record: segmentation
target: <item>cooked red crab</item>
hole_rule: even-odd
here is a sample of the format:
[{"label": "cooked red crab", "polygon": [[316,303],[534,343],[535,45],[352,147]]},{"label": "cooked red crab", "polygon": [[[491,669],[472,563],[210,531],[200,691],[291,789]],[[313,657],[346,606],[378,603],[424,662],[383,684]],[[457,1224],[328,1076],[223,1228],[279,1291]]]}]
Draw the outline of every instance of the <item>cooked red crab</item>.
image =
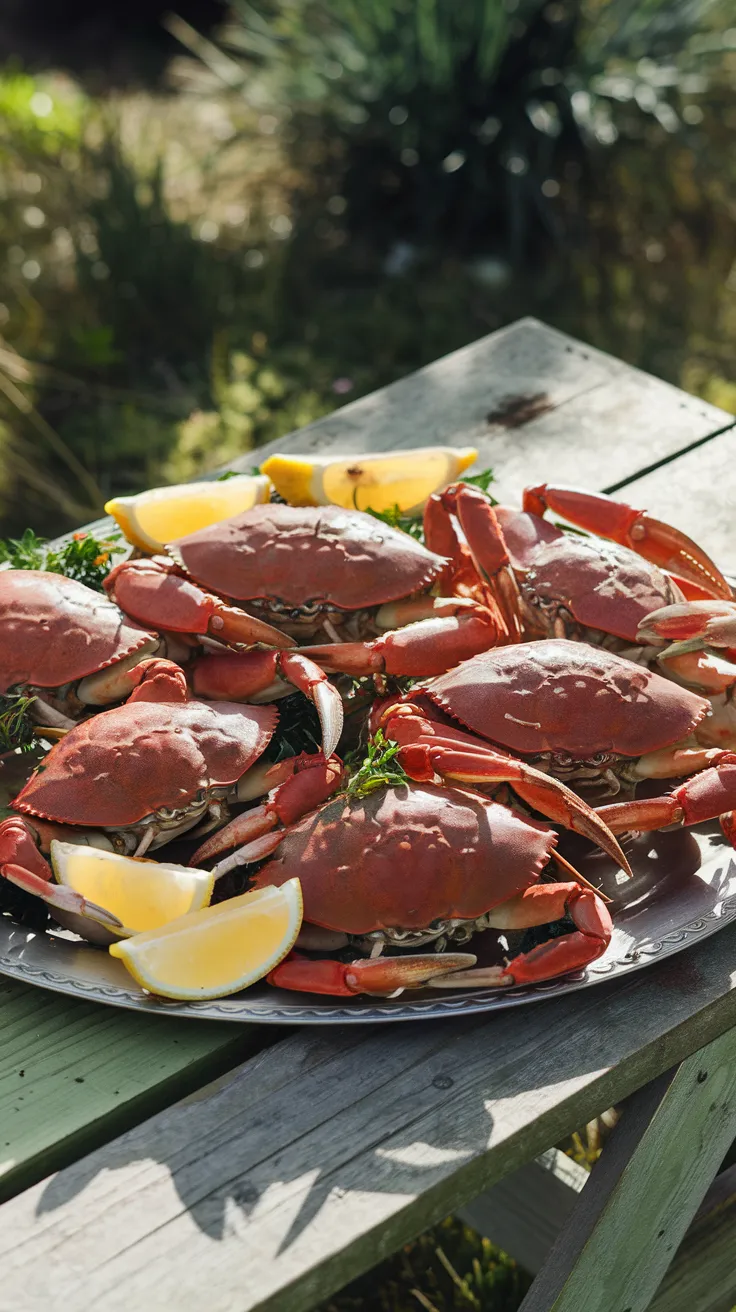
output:
[{"label": "cooked red crab", "polygon": [[709,701],[607,650],[564,640],[544,640],[480,654],[444,675],[376,708],[372,722],[404,747],[403,762],[414,778],[455,777],[481,786],[486,778],[495,783],[496,765],[487,759],[489,746],[505,749],[539,769],[582,790],[594,790],[599,796],[616,795],[622,783],[692,776],[666,797],[606,806],[597,812],[617,834],[626,829],[653,829],[674,823],[692,824],[718,817],[730,842],[736,830],[732,812],[736,804],[736,754],[708,746]]},{"label": "cooked red crab", "polygon": [[[210,633],[226,641],[254,642],[262,639],[247,634],[248,619],[262,628],[277,624],[281,632],[261,640],[274,647],[290,646],[295,638],[313,637],[321,631],[350,648],[353,641],[420,619],[426,622],[375,638],[374,651],[385,653],[386,668],[398,663],[402,672],[428,676],[451,667],[461,659],[506,638],[505,621],[490,591],[482,604],[468,597],[429,595],[447,562],[405,533],[385,525],[370,515],[333,506],[297,508],[277,504],[257,506],[242,514],[189,535],[167,546],[171,557],[127,561],[113,569],[105,585],[124,612],[151,627],[201,632],[200,613],[213,603],[215,593],[248,608],[241,636],[211,625]],[[290,678],[287,655],[276,651],[214,655],[199,662],[193,688],[201,696],[254,696],[283,676]],[[328,736],[324,749],[329,752],[337,741]]]},{"label": "cooked red crab", "polygon": [[[164,639],[129,622],[118,606],[105,596],[76,581],[49,572],[17,570],[0,572],[0,621],[5,639],[0,650],[0,692],[24,689],[36,697],[30,713],[45,726],[67,729],[86,711],[124,700],[140,681],[139,665],[147,666],[154,653],[165,652],[185,661],[189,683],[197,694],[230,700],[270,700],[277,669],[317,706],[329,755],[337,744],[342,727],[342,702],[320,668],[297,652],[257,651],[249,654],[250,681],[227,679],[228,665],[215,665],[213,656],[199,657],[160,622],[153,626],[166,633]],[[220,618],[225,635],[243,634],[241,629],[227,627],[239,623],[236,611],[211,598],[211,623]],[[278,641],[289,641],[254,620],[253,641],[273,633]],[[196,632],[193,625],[186,624],[181,613],[180,633]],[[179,580],[185,591],[189,586],[185,580]],[[178,594],[182,605],[187,596]]]},{"label": "cooked red crab", "polygon": [[159,637],[127,622],[118,608],[103,595],[74,580],[46,571],[0,570],[0,616],[3,638],[0,648],[0,694],[18,689],[37,696],[36,716],[43,724],[66,727],[87,709],[127,697],[132,685],[128,672],[159,649]]},{"label": "cooked red crab", "polygon": [[[269,975],[269,982],[287,988],[339,995],[360,993],[387,994],[425,984],[498,986],[537,982],[579,968],[601,955],[611,936],[611,920],[603,899],[564,861],[565,882],[538,882],[555,853],[557,835],[547,825],[526,818],[472,790],[411,782],[399,787],[384,786],[362,798],[338,798],[268,838],[257,840],[214,867],[219,874],[276,848],[275,855],[254,876],[254,886],[279,885],[297,874],[302,888],[305,924],[299,943],[323,951],[348,945],[373,954],[371,959],[346,963],[292,954]],[[374,956],[383,946],[417,948],[425,944],[466,943],[475,932],[488,928],[517,929],[554,922],[569,912],[576,929],[512,960],[505,968],[465,969],[476,964],[473,955],[446,953],[404,956]]]},{"label": "cooked red crab", "polygon": [[[639,625],[651,611],[693,595],[731,596],[727,582],[704,552],[681,532],[604,495],[545,485],[524,491],[524,511],[492,506],[487,496],[465,484],[455,484],[429,498],[423,518],[426,545],[447,560],[437,584],[440,591],[495,606],[503,618],[497,636],[482,649],[526,637],[567,636],[614,646],[647,641],[638,636]],[[397,675],[423,675],[392,635],[371,642],[308,647],[304,651],[326,669],[360,675],[384,672]],[[713,675],[706,659],[680,657],[671,671],[709,689]],[[562,531],[542,518],[548,506],[599,536],[590,538]],[[404,641],[418,646],[422,625],[417,625]],[[657,648],[641,649],[642,662],[657,655]]]},{"label": "cooked red crab", "polygon": [[[47,884],[51,874],[40,856],[30,857],[38,838],[44,847],[62,825],[81,827],[89,840],[138,855],[167,842],[202,822],[208,828],[222,820],[230,800],[249,800],[271,786],[267,770],[249,774],[271,740],[279,716],[275,708],[189,700],[182,671],[165,661],[149,662],[138,689],[127,704],[105,711],[74,727],[50,752],[11,804],[14,810],[30,820],[13,818],[0,824],[0,873],[54,905],[66,906],[69,892]],[[303,772],[301,757],[279,764],[279,778],[293,775],[291,793],[305,810],[332,792],[341,779],[342,767],[319,756],[308,759],[312,768]]]}]

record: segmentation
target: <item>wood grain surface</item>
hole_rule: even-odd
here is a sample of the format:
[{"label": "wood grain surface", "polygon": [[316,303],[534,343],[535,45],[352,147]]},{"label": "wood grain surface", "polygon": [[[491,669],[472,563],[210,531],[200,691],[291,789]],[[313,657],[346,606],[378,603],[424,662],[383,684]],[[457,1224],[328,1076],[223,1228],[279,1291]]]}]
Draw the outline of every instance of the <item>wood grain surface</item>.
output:
[{"label": "wood grain surface", "polygon": [[692,1055],[675,1070],[641,1088],[627,1101],[620,1121],[541,1270],[520,1307],[521,1312],[610,1312],[614,1309],[646,1311],[736,1132],[736,1029],[731,1029]]},{"label": "wood grain surface", "polygon": [[0,1194],[2,1200],[195,1088],[218,1072],[230,1068],[270,1038],[267,1027],[239,1027],[223,1023],[198,1024],[166,1017],[149,1017],[66,998],[61,995],[0,979]]},{"label": "wood grain surface", "polygon": [[736,1018],[736,930],[725,930],[706,943],[629,981],[502,1016],[366,1031],[300,1032],[257,1055],[229,1076],[160,1114],[0,1208],[0,1309],[46,1309],[50,1296],[70,1312],[102,1307],[111,1312],[137,1302],[154,1312],[176,1308],[178,1312],[300,1312],[495,1181],[734,1025]]}]

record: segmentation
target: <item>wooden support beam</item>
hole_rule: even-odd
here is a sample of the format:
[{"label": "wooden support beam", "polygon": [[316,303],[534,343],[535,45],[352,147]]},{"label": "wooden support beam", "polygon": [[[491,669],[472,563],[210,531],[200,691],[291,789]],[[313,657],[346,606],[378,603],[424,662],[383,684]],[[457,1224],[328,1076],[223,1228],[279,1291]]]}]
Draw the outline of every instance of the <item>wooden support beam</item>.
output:
[{"label": "wooden support beam", "polygon": [[649,1308],[649,1312],[731,1312],[736,1304],[736,1166],[732,1166],[714,1180]]},{"label": "wooden support beam", "polygon": [[589,1171],[557,1149],[553,1147],[535,1160],[524,1165],[456,1212],[460,1219],[507,1252],[527,1271],[536,1274],[542,1266],[576,1203],[578,1195],[589,1180]]},{"label": "wooden support beam", "polygon": [[[552,1149],[513,1173],[461,1209],[456,1213],[462,1220],[505,1250],[532,1275],[538,1273],[577,1202],[578,1196],[590,1178],[589,1172],[558,1149]],[[730,1312],[736,1305],[736,1164],[715,1177],[647,1312]]]},{"label": "wooden support beam", "polygon": [[653,1297],[732,1140],[736,1126],[736,1029],[731,1030],[632,1096],[618,1126],[519,1312],[645,1312]]}]

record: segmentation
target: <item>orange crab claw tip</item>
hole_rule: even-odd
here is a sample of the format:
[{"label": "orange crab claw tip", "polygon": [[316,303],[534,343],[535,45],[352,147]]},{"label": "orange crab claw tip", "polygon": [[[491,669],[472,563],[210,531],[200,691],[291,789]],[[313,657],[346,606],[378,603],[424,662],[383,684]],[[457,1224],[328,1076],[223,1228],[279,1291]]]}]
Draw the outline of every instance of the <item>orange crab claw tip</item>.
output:
[{"label": "orange crab claw tip", "polygon": [[623,871],[630,879],[634,875],[628,860],[619,843],[604,821],[597,816],[593,810],[586,812],[577,812],[571,822],[570,827],[575,831],[587,838],[606,853]]}]

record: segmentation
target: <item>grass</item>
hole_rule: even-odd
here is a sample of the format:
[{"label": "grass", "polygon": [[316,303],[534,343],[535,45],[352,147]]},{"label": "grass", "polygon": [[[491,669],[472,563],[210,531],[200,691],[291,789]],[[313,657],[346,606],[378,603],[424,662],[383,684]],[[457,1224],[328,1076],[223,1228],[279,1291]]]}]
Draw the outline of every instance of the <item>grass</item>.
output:
[{"label": "grass", "polygon": [[448,1218],[394,1255],[369,1274],[353,1282],[336,1296],[322,1304],[316,1312],[433,1312],[515,1312],[530,1284],[530,1278],[505,1254],[490,1242],[454,1218]]}]

